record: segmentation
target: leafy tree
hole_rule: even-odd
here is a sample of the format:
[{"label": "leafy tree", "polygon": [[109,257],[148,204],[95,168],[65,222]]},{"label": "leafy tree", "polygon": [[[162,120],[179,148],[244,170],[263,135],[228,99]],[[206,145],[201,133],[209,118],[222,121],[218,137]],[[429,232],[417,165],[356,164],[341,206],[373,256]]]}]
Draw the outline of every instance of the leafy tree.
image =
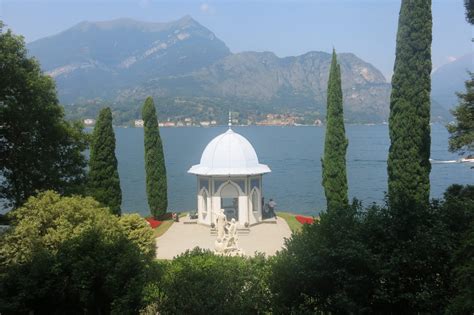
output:
[{"label": "leafy tree", "polygon": [[450,303],[448,309],[448,313],[453,314],[467,314],[474,309],[474,301],[472,297],[474,293],[474,185],[451,185],[444,194],[444,201],[441,207],[440,219],[446,224],[450,248],[449,247],[450,261],[450,282],[452,290],[449,293]]},{"label": "leafy tree", "polygon": [[375,282],[374,293],[371,303],[374,312],[378,314],[390,313],[395,314],[411,314],[418,313],[435,314],[440,313],[446,306],[450,295],[451,252],[454,244],[449,235],[449,231],[441,219],[441,208],[436,205],[421,209],[408,207],[407,211],[417,212],[417,216],[410,216],[411,221],[398,217],[393,217],[387,207],[373,207],[368,210],[367,219],[363,226],[364,243],[376,260],[378,281]]},{"label": "leafy tree", "polygon": [[474,73],[470,73],[471,79],[465,82],[466,89],[466,93],[458,93],[460,103],[452,112],[456,120],[456,123],[448,125],[448,130],[451,134],[449,142],[449,150],[452,152],[458,152],[463,153],[466,151],[474,151]]},{"label": "leafy tree", "polygon": [[474,1],[470,0],[464,0],[464,3],[466,11],[466,19],[470,24],[474,24]]},{"label": "leafy tree", "polygon": [[153,231],[148,223],[144,218],[137,214],[128,214],[120,216],[119,223],[126,235],[131,240],[137,245],[141,252],[147,255],[154,256],[155,252],[156,245]]},{"label": "leafy tree", "polygon": [[55,254],[60,244],[72,238],[77,237],[86,229],[95,229],[111,235],[116,231],[119,224],[118,218],[111,215],[108,209],[100,206],[98,202],[89,197],[62,197],[53,191],[47,191],[29,199],[23,206],[8,213],[14,228],[0,237],[0,265],[7,265],[18,263],[23,263],[29,260],[35,247],[44,248]]},{"label": "leafy tree", "polygon": [[177,257],[172,262],[166,263],[163,276],[158,286],[157,299],[160,314],[208,314],[212,313],[221,314],[258,314],[267,313],[270,309],[271,293],[266,282],[269,270],[266,260],[260,255],[254,258],[234,257],[227,257],[216,255],[209,251],[204,251],[196,248]]},{"label": "leafy tree", "polygon": [[321,215],[320,220],[310,225],[305,225],[301,233],[293,234],[290,239],[286,241],[286,246],[274,259],[270,283],[274,296],[274,306],[278,313],[305,313],[309,314],[322,313],[342,314],[361,313],[370,313],[372,297],[376,286],[378,264],[361,240],[362,222],[360,205],[356,201],[351,207],[333,209]]},{"label": "leafy tree", "polygon": [[429,159],[430,153],[430,91],[431,87],[430,76],[432,67],[431,60],[432,25],[431,4],[430,0],[413,1],[409,0],[402,0],[398,27],[395,62],[390,105],[389,130],[391,143],[388,158],[388,196],[390,206],[395,209],[402,209],[414,205],[418,207],[426,207],[429,202],[430,183],[429,178],[431,167]]},{"label": "leafy tree", "polygon": [[[458,93],[458,96],[460,103],[452,112],[456,120],[454,124],[448,126],[448,130],[451,135],[449,142],[449,150],[452,152],[460,152],[462,155],[466,151],[474,151],[474,74],[470,72],[471,79],[465,82],[466,92],[464,93]],[[469,0],[465,0],[466,16],[467,21],[471,24],[474,24],[474,1]]]},{"label": "leafy tree", "polygon": [[1,163],[0,178],[0,198],[7,200],[7,206],[18,207],[30,196],[44,190],[53,189],[63,194],[81,192],[85,179],[85,158],[82,152],[86,149],[86,140],[82,126],[78,123],[72,124],[65,121],[63,111],[57,100],[54,82],[50,77],[43,74],[38,63],[33,58],[28,58],[23,38],[12,34],[11,30],[5,31],[0,20],[0,118],[1,122],[0,135],[0,159]]},{"label": "leafy tree", "polygon": [[0,237],[0,312],[11,313],[51,313],[62,314],[105,313],[137,313],[142,306],[142,297],[149,276],[147,271],[153,266],[152,257],[137,246],[132,225],[126,232],[118,218],[90,197],[61,197],[53,192],[46,192],[28,200],[24,206],[12,211],[13,227]]},{"label": "leafy tree", "polygon": [[470,314],[474,308],[474,258],[474,224],[472,220],[469,230],[465,234],[455,256],[456,264],[453,274],[454,277],[453,286],[456,292],[452,299],[448,309],[450,314]]},{"label": "leafy tree", "polygon": [[156,218],[166,213],[168,204],[167,195],[167,182],[165,161],[163,152],[163,148],[161,140],[155,106],[152,98],[148,97],[143,105],[142,114],[144,122],[144,135],[145,157],[146,183],[146,189],[148,202],[151,213]]},{"label": "leafy tree", "polygon": [[340,67],[337,61],[335,50],[333,50],[328,86],[327,107],[327,123],[325,139],[324,154],[322,161],[322,174],[323,178],[322,182],[324,187],[328,210],[343,208],[348,206],[348,197],[347,192],[348,188],[346,170],[346,153],[348,142],[345,136],[345,132],[343,110],[343,97],[342,92]]},{"label": "leafy tree", "polygon": [[363,242],[369,250],[372,256],[376,260],[378,281],[375,282],[374,295],[370,303],[375,313],[391,313],[402,314],[423,313],[438,314],[443,312],[447,307],[454,294],[460,287],[453,282],[453,270],[456,266],[454,254],[459,247],[465,234],[474,218],[474,187],[468,186],[453,185],[446,191],[444,200],[434,200],[429,207],[422,209],[408,208],[406,214],[413,213],[408,220],[400,216],[394,216],[388,207],[371,206],[367,209],[362,229]]},{"label": "leafy tree", "polygon": [[121,214],[120,210],[122,198],[119,175],[117,167],[117,160],[115,154],[115,136],[112,124],[112,114],[110,108],[103,108],[100,113],[93,131],[89,164],[88,185],[88,193],[104,205],[110,208],[111,212],[115,214]]}]

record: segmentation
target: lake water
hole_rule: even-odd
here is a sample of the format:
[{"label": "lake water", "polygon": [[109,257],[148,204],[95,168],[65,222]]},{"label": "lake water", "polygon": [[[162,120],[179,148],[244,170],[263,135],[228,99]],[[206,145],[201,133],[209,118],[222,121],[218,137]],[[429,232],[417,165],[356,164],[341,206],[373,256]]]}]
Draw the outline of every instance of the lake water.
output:
[{"label": "lake water", "polygon": [[[264,175],[263,192],[266,200],[273,197],[278,205],[276,209],[310,215],[316,215],[327,207],[321,182],[321,158],[324,147],[324,137],[325,129],[321,127],[235,127],[233,129],[248,139],[254,147],[261,163],[267,164],[272,170],[271,174]],[[365,205],[375,202],[383,202],[384,193],[387,189],[387,179],[386,162],[389,145],[388,125],[347,125],[346,132],[349,142],[347,157],[347,165],[350,197],[358,197]],[[209,141],[221,133],[226,131],[227,127],[191,128],[160,128],[164,148],[168,179],[169,211],[184,211],[196,208],[196,177],[186,172],[193,165],[199,163],[202,152]],[[144,215],[149,215],[145,187],[143,129],[127,128],[116,128],[117,154],[123,197],[122,212],[138,212]],[[474,172],[467,163],[446,163],[442,161],[457,160],[459,156],[448,152],[448,133],[443,125],[433,124],[431,158],[436,161],[432,164],[431,179],[431,197],[441,197],[446,188],[452,183],[467,184],[474,184]]]}]

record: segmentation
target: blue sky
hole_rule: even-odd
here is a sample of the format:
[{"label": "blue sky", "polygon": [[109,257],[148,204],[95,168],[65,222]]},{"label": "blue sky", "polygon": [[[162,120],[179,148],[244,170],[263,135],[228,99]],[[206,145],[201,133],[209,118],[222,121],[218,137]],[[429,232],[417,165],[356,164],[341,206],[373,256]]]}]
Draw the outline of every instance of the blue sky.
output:
[{"label": "blue sky", "polygon": [[[302,54],[312,50],[329,52],[333,46],[340,52],[351,52],[380,69],[387,78],[391,77],[393,67],[397,24],[400,1],[392,0],[311,0],[208,1],[109,0],[0,0],[0,17],[14,32],[24,35],[27,42],[57,33],[85,20],[96,21],[125,17],[148,21],[164,22],[174,20],[188,14],[212,31],[229,46],[232,52],[252,51],[272,51],[281,57]],[[461,56],[472,52],[472,28],[464,20],[463,0],[433,0],[433,66],[437,67]]]}]

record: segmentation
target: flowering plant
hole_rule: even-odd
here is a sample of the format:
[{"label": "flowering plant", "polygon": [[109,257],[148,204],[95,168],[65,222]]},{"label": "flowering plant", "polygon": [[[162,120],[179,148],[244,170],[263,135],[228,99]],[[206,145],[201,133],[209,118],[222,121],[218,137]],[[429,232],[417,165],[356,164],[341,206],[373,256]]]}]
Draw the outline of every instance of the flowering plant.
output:
[{"label": "flowering plant", "polygon": [[314,222],[314,218],[310,217],[305,217],[300,215],[296,215],[295,217],[297,221],[301,223],[302,224],[312,224]]}]

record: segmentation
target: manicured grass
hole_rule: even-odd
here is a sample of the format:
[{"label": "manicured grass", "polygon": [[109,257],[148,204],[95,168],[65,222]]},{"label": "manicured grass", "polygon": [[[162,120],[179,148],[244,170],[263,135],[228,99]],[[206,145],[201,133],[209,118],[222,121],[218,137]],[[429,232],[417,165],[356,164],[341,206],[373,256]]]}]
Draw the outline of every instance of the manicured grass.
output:
[{"label": "manicured grass", "polygon": [[[296,218],[297,214],[285,212],[277,212],[277,216],[281,217],[282,218],[286,221],[290,228],[293,233],[301,231],[303,224],[299,222]],[[315,221],[319,221],[319,217],[314,217]]]},{"label": "manicured grass", "polygon": [[[170,219],[166,219],[162,220],[162,222],[158,227],[153,230],[155,238],[162,236],[171,226],[174,222],[171,218]],[[189,213],[187,212],[180,212],[179,214],[178,212],[179,218],[181,218],[187,215]]]},{"label": "manicured grass", "polygon": [[174,222],[174,221],[170,219],[168,220],[164,220],[158,227],[153,230],[155,238],[158,237],[162,236],[171,226]]},{"label": "manicured grass", "polygon": [[298,232],[302,229],[302,224],[296,220],[295,216],[296,215],[291,213],[285,212],[277,212],[277,216],[281,217],[282,218],[286,221],[290,228],[293,233]]}]

